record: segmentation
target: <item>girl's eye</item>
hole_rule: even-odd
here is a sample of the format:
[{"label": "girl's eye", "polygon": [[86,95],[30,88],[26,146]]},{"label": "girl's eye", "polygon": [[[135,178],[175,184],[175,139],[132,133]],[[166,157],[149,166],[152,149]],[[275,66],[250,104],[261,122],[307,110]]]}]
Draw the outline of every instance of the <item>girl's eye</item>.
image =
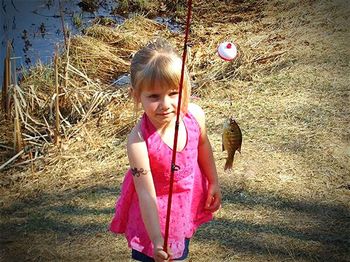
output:
[{"label": "girl's eye", "polygon": [[170,96],[174,96],[178,95],[178,91],[172,91],[174,92],[170,92],[169,95]]},{"label": "girl's eye", "polygon": [[148,96],[148,97],[152,99],[156,99],[160,96],[156,94],[152,94]]}]

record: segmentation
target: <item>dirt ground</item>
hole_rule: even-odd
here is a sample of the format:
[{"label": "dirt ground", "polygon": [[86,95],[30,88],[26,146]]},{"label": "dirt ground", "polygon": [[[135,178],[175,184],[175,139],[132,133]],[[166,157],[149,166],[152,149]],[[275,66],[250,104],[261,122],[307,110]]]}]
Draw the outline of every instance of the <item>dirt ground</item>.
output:
[{"label": "dirt ground", "polygon": [[[190,71],[194,78],[193,101],[201,105],[206,113],[209,137],[213,147],[223,195],[222,208],[217,212],[213,221],[202,226],[191,240],[189,261],[350,261],[350,190],[350,75],[349,20],[350,6],[348,1],[335,0],[237,1],[194,1],[191,35],[196,40],[190,53]],[[126,132],[110,136],[103,124],[96,126],[96,119],[92,119],[68,142],[64,152],[51,148],[41,165],[13,167],[1,173],[0,261],[129,261],[130,251],[123,236],[115,236],[106,230],[114,212],[114,206],[124,174],[128,167],[125,151]],[[236,154],[233,171],[222,171],[227,154],[221,150],[222,123],[231,115],[235,116],[243,132],[242,154]],[[221,60],[215,54],[217,44],[227,39],[236,41],[240,50],[240,59],[230,64]]]}]

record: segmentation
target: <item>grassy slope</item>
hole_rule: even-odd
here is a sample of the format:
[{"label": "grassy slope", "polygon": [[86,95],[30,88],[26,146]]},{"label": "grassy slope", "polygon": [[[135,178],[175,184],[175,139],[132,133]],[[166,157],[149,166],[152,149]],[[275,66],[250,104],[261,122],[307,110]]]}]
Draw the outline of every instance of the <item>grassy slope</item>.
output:
[{"label": "grassy slope", "polygon": [[[203,105],[215,110],[221,116],[235,115],[240,122],[245,140],[241,155],[236,160],[236,166],[233,172],[228,174],[221,173],[224,191],[224,208],[218,213],[216,224],[199,231],[198,239],[203,238],[198,245],[198,258],[201,257],[201,248],[204,244],[217,246],[217,250],[210,248],[209,257],[222,257],[222,260],[257,261],[310,260],[341,261],[349,258],[345,248],[348,243],[349,190],[344,187],[349,184],[349,108],[349,90],[348,86],[349,74],[348,21],[345,14],[349,9],[344,2],[310,1],[303,1],[301,7],[297,1],[281,2],[279,6],[274,7],[275,2],[266,6],[265,17],[255,23],[247,24],[245,28],[248,32],[236,41],[248,51],[250,61],[281,52],[285,52],[280,58],[260,66],[241,66],[243,74],[249,70],[253,80],[235,83],[222,81],[206,99],[214,101],[204,101]],[[219,131],[223,117],[209,117],[209,125],[216,134],[212,135],[218,160],[221,156]],[[232,31],[240,34],[239,29],[233,28]],[[224,162],[218,161],[218,165],[222,167]]]},{"label": "grassy slope", "polygon": [[[345,251],[349,241],[349,152],[350,148],[349,119],[349,59],[350,52],[348,47],[349,31],[347,27],[349,8],[344,1],[271,1],[253,12],[231,9],[241,15],[240,23],[222,23],[229,14],[212,16],[214,24],[195,16],[193,34],[208,34],[201,43],[202,47],[215,45],[227,37],[236,37],[243,54],[239,68],[234,70],[226,63],[214,77],[209,65],[205,78],[211,79],[196,94],[201,98],[196,100],[207,112],[209,133],[213,146],[223,190],[223,207],[217,214],[215,221],[204,226],[197,232],[191,244],[191,261],[350,261],[350,255]],[[128,261],[129,253],[124,239],[107,233],[106,228],[112,216],[114,203],[123,174],[127,167],[124,149],[126,141],[104,136],[104,132],[95,132],[87,125],[84,132],[85,145],[75,144],[68,151],[70,158],[62,158],[43,169],[27,175],[30,171],[18,172],[18,184],[12,188],[2,188],[0,256],[4,261],[36,260],[93,261]],[[221,152],[221,128],[223,120],[230,115],[235,115],[243,131],[244,139],[241,155],[236,155],[234,171],[226,173],[222,171],[226,153]],[[200,52],[207,52],[213,63],[222,63],[211,50],[193,49],[193,58]],[[93,145],[96,149],[80,153],[79,158],[73,156]],[[218,27],[222,29],[220,36],[210,29]],[[114,153],[109,155],[110,144],[115,149]],[[193,72],[200,69],[193,63]],[[200,13],[203,7],[193,10]],[[282,54],[269,58],[271,54]]]}]

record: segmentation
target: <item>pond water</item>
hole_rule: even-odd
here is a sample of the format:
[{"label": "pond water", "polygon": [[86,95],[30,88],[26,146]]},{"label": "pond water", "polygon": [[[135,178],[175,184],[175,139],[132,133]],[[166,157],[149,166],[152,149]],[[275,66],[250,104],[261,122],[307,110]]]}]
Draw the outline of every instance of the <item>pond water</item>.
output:
[{"label": "pond water", "polygon": [[80,1],[54,0],[1,0],[1,6],[0,10],[1,24],[0,28],[1,44],[0,64],[1,86],[3,82],[3,70],[4,66],[3,62],[6,55],[7,42],[11,43],[12,49],[12,64],[16,67],[19,74],[23,70],[33,65],[39,60],[44,63],[50,62],[52,58],[57,43],[63,43],[64,39],[61,15],[62,12],[66,29],[72,34],[79,34],[83,28],[89,25],[96,17],[101,16],[110,18],[114,20],[118,23],[122,23],[125,19],[120,16],[111,15],[112,11],[117,6],[117,2],[113,0],[109,0],[100,1],[94,12],[87,12],[84,8]]},{"label": "pond water", "polygon": [[[71,35],[80,34],[84,28],[90,25],[92,21],[99,17],[105,17],[114,20],[117,24],[121,24],[126,19],[118,15],[113,15],[113,10],[118,6],[118,2],[114,0],[106,0],[94,1],[100,3],[92,10],[86,11],[82,1],[54,0],[1,0],[0,14],[1,20],[0,31],[1,41],[0,64],[0,84],[2,87],[3,81],[4,59],[6,55],[7,42],[11,43],[12,48],[11,61],[19,76],[25,70],[36,63],[39,59],[44,64],[52,61],[53,56],[57,43],[64,43],[64,38],[61,15],[62,11],[65,26]],[[180,31],[181,27],[167,18],[157,17],[155,21],[166,24],[171,31]]]}]

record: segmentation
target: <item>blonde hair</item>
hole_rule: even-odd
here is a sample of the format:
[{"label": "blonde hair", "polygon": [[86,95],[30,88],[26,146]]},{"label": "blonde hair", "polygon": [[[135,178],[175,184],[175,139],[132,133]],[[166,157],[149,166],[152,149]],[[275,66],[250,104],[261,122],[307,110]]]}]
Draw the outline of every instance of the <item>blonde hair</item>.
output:
[{"label": "blonde hair", "polygon": [[[132,91],[135,103],[138,104],[140,95],[143,90],[153,89],[156,85],[170,90],[178,90],[180,82],[181,76],[182,59],[176,52],[174,48],[165,39],[159,38],[150,42],[135,54],[131,62],[131,79]],[[181,106],[181,111],[186,114],[191,90],[189,75],[187,70],[185,67]]]}]

